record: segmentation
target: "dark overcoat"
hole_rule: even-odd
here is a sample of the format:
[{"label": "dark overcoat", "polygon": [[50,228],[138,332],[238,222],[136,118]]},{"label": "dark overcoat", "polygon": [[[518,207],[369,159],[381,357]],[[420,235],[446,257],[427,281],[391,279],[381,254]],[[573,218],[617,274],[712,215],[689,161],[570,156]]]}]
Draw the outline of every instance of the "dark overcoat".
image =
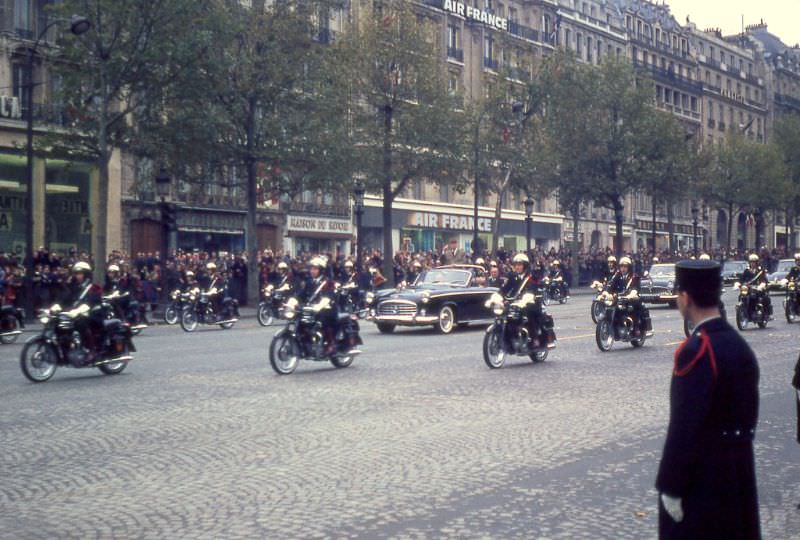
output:
[{"label": "dark overcoat", "polygon": [[675,522],[659,503],[659,536],[663,539],[760,539],[760,530],[753,446],[753,439],[757,422],[759,398],[758,390],[759,372],[756,357],[744,339],[724,319],[718,318],[702,323],[676,352],[670,395],[670,422],[656,483],[658,492],[681,498],[684,517],[680,523]]},{"label": "dark overcoat", "polygon": [[794,387],[798,392],[796,395],[797,417],[797,440],[800,444],[800,356],[795,367],[795,371],[792,383]]}]

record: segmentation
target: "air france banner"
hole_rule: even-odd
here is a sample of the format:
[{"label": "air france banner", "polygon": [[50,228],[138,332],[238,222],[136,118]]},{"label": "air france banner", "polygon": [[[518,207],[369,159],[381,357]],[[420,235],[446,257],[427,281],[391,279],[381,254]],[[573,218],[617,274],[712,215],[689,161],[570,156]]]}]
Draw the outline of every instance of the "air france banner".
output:
[{"label": "air france banner", "polygon": [[463,3],[452,0],[445,0],[443,10],[465,17],[467,19],[483,23],[494,28],[507,31],[508,29],[508,19],[499,17],[491,13]]}]

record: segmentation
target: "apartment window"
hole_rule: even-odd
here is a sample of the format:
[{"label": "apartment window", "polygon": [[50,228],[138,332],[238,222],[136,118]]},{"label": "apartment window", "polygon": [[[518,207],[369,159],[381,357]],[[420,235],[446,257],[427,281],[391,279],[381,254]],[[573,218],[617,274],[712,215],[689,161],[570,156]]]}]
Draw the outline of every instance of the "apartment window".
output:
[{"label": "apartment window", "polygon": [[710,71],[706,70],[705,75],[705,82],[706,84],[710,84],[711,82],[711,76]]},{"label": "apartment window", "polygon": [[722,87],[722,80],[721,75],[717,74],[716,77],[716,87],[719,89],[723,88]]},{"label": "apartment window", "polygon": [[697,109],[698,102],[696,97],[691,97],[691,111],[694,112],[698,112]]},{"label": "apartment window", "polygon": [[592,38],[589,36],[587,36],[586,43],[586,51],[587,55],[586,58],[588,62],[592,62]]},{"label": "apartment window", "polygon": [[748,74],[752,75],[752,63],[748,63],[747,68],[747,72]]},{"label": "apartment window", "polygon": [[662,102],[663,100],[663,89],[660,85],[656,85],[656,96],[657,102]]},{"label": "apartment window", "polygon": [[708,108],[708,117],[709,119],[713,119],[714,115],[714,102],[710,100],[709,99]]},{"label": "apartment window", "polygon": [[13,96],[18,98],[21,109],[23,114],[27,114],[28,95],[30,91],[31,74],[26,65],[21,63],[14,63],[12,66],[12,76]]},{"label": "apartment window", "polygon": [[14,0],[14,20],[15,30],[19,30],[28,31],[32,30],[31,21],[31,0]]},{"label": "apartment window", "polygon": [[599,64],[601,61],[602,45],[602,41],[598,40],[596,44],[596,59]]},{"label": "apartment window", "polygon": [[670,104],[672,103],[672,90],[668,89],[665,88],[665,92],[664,99],[665,103]]},{"label": "apartment window", "polygon": [[460,30],[458,26],[454,24],[450,24],[448,27],[448,48],[452,49],[456,49],[460,48]]},{"label": "apartment window", "polygon": [[494,59],[494,49],[493,38],[487,35],[484,40],[484,58],[489,60]]},{"label": "apartment window", "polygon": [[518,21],[518,10],[515,8],[509,7],[509,21],[512,22],[517,23]]},{"label": "apartment window", "polygon": [[626,27],[628,30],[632,30],[632,18],[630,15],[626,15]]},{"label": "apartment window", "polygon": [[448,92],[452,95],[456,95],[458,92],[458,74],[450,72],[448,78]]},{"label": "apartment window", "polygon": [[709,58],[714,61],[714,57],[715,51],[713,46],[709,46]]},{"label": "apartment window", "polygon": [[566,48],[570,49],[572,48],[571,37],[571,30],[569,29],[565,29],[564,36],[564,44]]},{"label": "apartment window", "polygon": [[732,83],[730,78],[726,79],[726,90],[729,92],[733,91],[732,90]]},{"label": "apartment window", "polygon": [[583,37],[581,33],[577,33],[576,40],[576,47],[577,55],[582,58],[583,56]]},{"label": "apartment window", "polygon": [[751,96],[751,88],[748,86],[746,86],[745,89],[745,95],[747,100],[750,100]]}]

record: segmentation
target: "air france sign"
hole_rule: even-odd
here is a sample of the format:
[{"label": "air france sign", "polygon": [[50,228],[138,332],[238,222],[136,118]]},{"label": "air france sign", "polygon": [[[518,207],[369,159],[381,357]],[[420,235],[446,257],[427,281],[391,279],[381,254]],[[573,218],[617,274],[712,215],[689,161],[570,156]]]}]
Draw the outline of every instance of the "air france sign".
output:
[{"label": "air france sign", "polygon": [[499,17],[491,13],[469,5],[462,2],[458,2],[453,0],[445,0],[443,9],[451,13],[462,16],[469,20],[477,21],[497,29],[508,31],[508,19]]}]

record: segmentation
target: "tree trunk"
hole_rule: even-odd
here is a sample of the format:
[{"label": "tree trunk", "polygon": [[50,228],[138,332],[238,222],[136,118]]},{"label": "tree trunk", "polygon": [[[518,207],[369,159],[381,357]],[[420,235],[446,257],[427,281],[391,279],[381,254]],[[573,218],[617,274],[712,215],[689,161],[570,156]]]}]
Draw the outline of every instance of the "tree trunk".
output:
[{"label": "tree trunk", "polygon": [[248,104],[249,108],[246,127],[247,133],[247,161],[246,165],[247,175],[247,213],[245,234],[246,238],[246,250],[249,256],[247,263],[248,270],[247,281],[247,300],[252,305],[257,305],[259,300],[259,264],[260,260],[258,246],[257,223],[258,183],[257,172],[257,165],[255,155],[255,145],[258,102],[255,97],[251,97]]},{"label": "tree trunk", "polygon": [[733,215],[734,207],[733,203],[728,204],[728,222],[727,241],[727,245],[729,250],[733,249],[732,242]]},{"label": "tree trunk", "polygon": [[384,110],[383,173],[383,194],[382,214],[383,236],[383,274],[389,284],[395,285],[393,262],[392,227],[392,212],[393,194],[392,185],[393,181],[392,168],[392,161],[391,134],[393,119],[393,111],[391,106],[386,106]]},{"label": "tree trunk", "polygon": [[580,216],[580,203],[576,203],[572,209],[573,228],[572,251],[572,257],[570,262],[572,270],[573,282],[569,285],[576,288],[579,284],[580,278],[579,254],[580,250],[579,234]]},{"label": "tree trunk", "polygon": [[656,198],[653,194],[652,199],[652,233],[651,248],[654,257],[657,251],[657,242],[656,238],[657,226],[657,220],[656,216],[657,212],[657,203]]},{"label": "tree trunk", "polygon": [[98,161],[99,171],[97,217],[93,230],[95,235],[94,272],[96,282],[102,284],[106,274],[107,252],[108,211],[109,197],[109,163],[112,151],[109,147],[107,124],[109,102],[105,66],[101,61],[99,72],[101,93],[102,91],[101,102],[98,113],[98,146],[99,152]]},{"label": "tree trunk", "polygon": [[497,195],[497,200],[495,206],[495,220],[492,236],[492,252],[496,253],[499,247],[499,230],[502,217],[502,201],[504,196],[507,191],[510,177],[512,173],[512,168],[509,167],[504,178],[499,187]]},{"label": "tree trunk", "polygon": [[674,253],[675,249],[674,219],[674,209],[672,204],[668,200],[666,204],[667,214],[667,224],[669,239],[669,247],[670,253]]},{"label": "tree trunk", "polygon": [[616,231],[615,238],[615,252],[617,257],[623,256],[624,248],[624,236],[623,232],[624,214],[624,206],[620,198],[616,198],[613,207],[615,218]]}]

